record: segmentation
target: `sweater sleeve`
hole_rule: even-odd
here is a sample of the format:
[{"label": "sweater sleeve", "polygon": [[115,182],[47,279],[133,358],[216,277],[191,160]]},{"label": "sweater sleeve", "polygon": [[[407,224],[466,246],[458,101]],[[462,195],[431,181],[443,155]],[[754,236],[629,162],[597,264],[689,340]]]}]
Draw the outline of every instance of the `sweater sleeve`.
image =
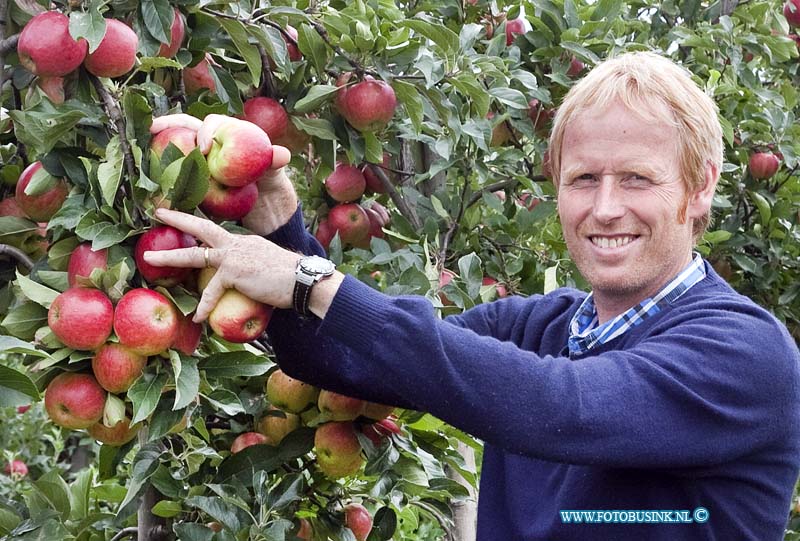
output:
[{"label": "sweater sleeve", "polygon": [[[413,402],[414,407],[428,412],[488,442],[512,452],[552,461],[612,467],[672,467],[709,466],[729,461],[774,443],[775,433],[795,433],[787,424],[795,416],[781,413],[798,406],[798,351],[779,324],[754,306],[750,313],[739,304],[696,307],[676,315],[629,349],[608,351],[575,362],[563,357],[539,356],[508,341],[488,322],[497,321],[497,327],[513,326],[531,314],[503,313],[512,303],[496,303],[458,319],[438,320],[427,299],[415,297],[388,297],[347,276],[318,332],[351,350],[339,372],[327,365],[328,375],[359,388],[380,388]],[[483,334],[461,325],[471,325]]]}]

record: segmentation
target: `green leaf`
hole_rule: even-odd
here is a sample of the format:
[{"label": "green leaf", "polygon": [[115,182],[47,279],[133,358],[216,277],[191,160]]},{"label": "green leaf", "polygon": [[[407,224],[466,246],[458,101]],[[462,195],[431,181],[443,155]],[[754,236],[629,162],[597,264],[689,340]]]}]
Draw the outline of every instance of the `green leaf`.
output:
[{"label": "green leaf", "polygon": [[88,43],[88,52],[91,53],[96,50],[105,35],[106,29],[106,22],[104,18],[97,8],[98,3],[92,3],[88,12],[74,11],[70,13],[69,20],[69,32],[73,39],[77,40],[83,37]]},{"label": "green leaf", "polygon": [[406,27],[410,28],[434,42],[444,53],[449,55],[457,52],[459,48],[459,36],[454,32],[443,25],[424,21],[417,19],[408,19],[399,24],[402,27]]},{"label": "green leaf", "polygon": [[726,230],[717,230],[715,231],[710,231],[706,232],[703,236],[703,241],[712,244],[716,244],[727,241],[732,237],[732,233]]},{"label": "green leaf", "polygon": [[70,237],[59,241],[51,245],[48,251],[48,264],[51,269],[62,271],[66,271],[68,266],[69,259],[72,253],[79,243],[79,239],[75,237]]},{"label": "green leaf", "polygon": [[17,270],[16,275],[16,281],[26,298],[48,309],[53,301],[61,293],[36,282],[26,276],[22,275]]},{"label": "green leaf", "polygon": [[182,67],[180,63],[173,59],[158,57],[140,57],[140,63],[137,67],[137,70],[148,73],[157,69],[164,68],[174,68],[179,69]]},{"label": "green leaf", "polygon": [[127,493],[118,508],[120,513],[124,511],[127,505],[138,496],[149,478],[155,472],[158,467],[162,451],[160,442],[153,442],[145,445],[138,451],[133,460],[131,470],[132,473]]},{"label": "green leaf", "polygon": [[228,415],[234,415],[245,412],[244,408],[238,396],[232,392],[226,389],[216,389],[208,395],[201,394],[201,396],[207,400],[217,409],[221,410]]},{"label": "green leaf", "polygon": [[[39,392],[32,380],[26,375],[18,371],[4,365],[0,365],[0,407],[7,407],[30,403],[31,399],[35,401],[39,401]],[[1,338],[12,338],[10,337],[0,337]]]},{"label": "green leaf", "polygon": [[275,364],[262,355],[258,355],[247,351],[237,351],[235,352],[226,352],[214,354],[200,361],[198,368],[206,373],[206,378],[219,378],[250,377],[263,375]]},{"label": "green leaf", "polygon": [[316,110],[318,108],[325,102],[329,100],[331,96],[339,90],[339,87],[332,85],[317,85],[311,87],[305,96],[295,104],[294,110],[297,112],[304,113]]},{"label": "green leaf", "polygon": [[528,101],[523,93],[517,90],[509,88],[490,88],[489,93],[501,103],[513,108],[523,110],[528,110]]},{"label": "green leaf", "polygon": [[237,115],[243,113],[243,105],[238,87],[235,80],[229,71],[211,64],[209,68],[210,73],[215,82],[217,96],[221,102],[227,105],[229,114]]},{"label": "green leaf", "polygon": [[488,92],[473,75],[464,73],[453,79],[452,80],[453,85],[474,101],[476,113],[480,118],[485,117],[489,110],[490,102],[490,96]]},{"label": "green leaf", "polygon": [[32,111],[25,112],[17,110],[9,111],[9,115],[14,121],[16,137],[27,146],[35,150],[37,155],[49,152],[64,137],[72,132],[77,123],[85,118],[85,112],[76,110],[69,111],[62,113],[43,113]]},{"label": "green leaf", "polygon": [[25,188],[24,193],[30,196],[40,195],[56,186],[58,180],[47,172],[44,167],[40,167],[33,175],[29,183]]},{"label": "green leaf", "polygon": [[186,407],[194,400],[198,393],[200,380],[199,373],[197,366],[198,360],[190,357],[182,356],[172,349],[170,355],[175,381],[176,395],[173,410],[180,410]]},{"label": "green leaf", "polygon": [[297,128],[313,136],[321,139],[333,141],[337,140],[333,125],[331,122],[325,119],[315,119],[303,117],[292,116],[291,121]]},{"label": "green leaf", "polygon": [[279,447],[272,447],[264,445],[251,446],[236,454],[228,457],[220,465],[218,471],[218,478],[226,480],[235,476],[243,482],[252,482],[252,472],[262,470],[268,472],[274,471],[286,462],[310,452],[313,447],[314,429],[303,427],[288,434]]},{"label": "green leaf", "polygon": [[238,532],[241,527],[241,524],[236,512],[236,508],[222,499],[223,498],[216,497],[195,496],[185,499],[186,506],[198,508],[219,522],[226,529],[232,532]]},{"label": "green leaf", "polygon": [[47,309],[40,305],[32,302],[26,302],[12,309],[0,324],[12,335],[23,340],[33,340],[37,329],[47,324],[47,317],[48,313]]},{"label": "green leaf", "polygon": [[761,219],[761,223],[766,226],[769,222],[772,215],[771,207],[769,201],[763,196],[757,192],[751,191],[750,194],[751,198],[755,204],[759,211]]},{"label": "green leaf", "polygon": [[257,88],[260,84],[262,65],[261,58],[257,48],[249,43],[249,37],[246,28],[240,21],[226,18],[218,18],[219,22],[231,38],[235,46],[246,63],[251,76],[251,84]]},{"label": "green leaf", "polygon": [[365,160],[371,163],[382,163],[383,155],[383,148],[381,143],[373,132],[363,132],[363,136],[365,143]]},{"label": "green leaf", "polygon": [[161,500],[152,507],[151,511],[154,515],[165,518],[170,518],[179,515],[182,511],[182,505],[180,502],[171,500]]},{"label": "green leaf", "polygon": [[158,403],[163,387],[168,383],[168,376],[164,373],[156,374],[150,373],[146,373],[139,378],[127,392],[127,396],[133,404],[133,416],[130,423],[133,424],[145,420],[153,411]]},{"label": "green leaf", "polygon": [[600,20],[612,21],[616,19],[620,12],[622,7],[622,3],[621,0],[599,0],[595,5],[591,17],[591,21],[602,21]]},{"label": "green leaf", "polygon": [[106,148],[106,159],[99,164],[97,172],[98,179],[100,186],[103,200],[108,206],[113,206],[115,199],[121,180],[124,160],[122,150],[120,144],[119,137],[115,135],[109,142]]},{"label": "green leaf", "polygon": [[153,38],[162,43],[169,43],[170,39],[171,24],[175,13],[167,0],[141,0],[140,5],[141,15],[148,31]]},{"label": "green leaf", "polygon": [[392,86],[399,101],[404,107],[408,116],[411,121],[417,134],[421,131],[423,119],[423,103],[422,98],[416,86],[407,82],[397,79],[392,82]]},{"label": "green leaf", "polygon": [[85,468],[79,471],[75,479],[71,481],[69,488],[70,492],[71,510],[70,520],[79,521],[86,519],[90,512],[89,502],[94,472],[93,468]]},{"label": "green leaf", "polygon": [[277,29],[270,27],[251,26],[247,27],[248,32],[254,37],[264,49],[268,56],[272,59],[276,66],[278,71],[285,73],[287,72],[287,64],[289,61],[286,43]]},{"label": "green leaf", "polygon": [[71,508],[69,493],[69,489],[66,483],[59,474],[58,470],[50,470],[37,480],[33,484],[41,496],[43,496],[50,506],[53,509],[61,515],[62,519],[68,518]]},{"label": "green leaf", "polygon": [[543,293],[547,294],[557,289],[558,289],[557,272],[558,265],[554,265],[546,269],[544,275],[544,288]]},{"label": "green leaf", "polygon": [[194,148],[192,152],[179,162],[174,163],[180,163],[176,178],[168,193],[174,209],[185,211],[192,211],[204,198],[208,190],[210,174],[206,160],[198,148]]},{"label": "green leaf", "polygon": [[318,74],[323,74],[328,62],[328,49],[322,38],[317,31],[308,24],[303,23],[298,29],[298,47],[304,57],[309,58]]}]

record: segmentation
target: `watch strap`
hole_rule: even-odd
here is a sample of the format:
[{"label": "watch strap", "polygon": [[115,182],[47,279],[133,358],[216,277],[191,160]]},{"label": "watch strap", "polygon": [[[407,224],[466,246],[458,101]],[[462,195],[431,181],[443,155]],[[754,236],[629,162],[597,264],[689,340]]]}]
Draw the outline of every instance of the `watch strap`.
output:
[{"label": "watch strap", "polygon": [[308,317],[312,315],[309,309],[309,303],[312,284],[308,285],[296,280],[295,283],[293,293],[293,306],[295,311],[304,317]]}]

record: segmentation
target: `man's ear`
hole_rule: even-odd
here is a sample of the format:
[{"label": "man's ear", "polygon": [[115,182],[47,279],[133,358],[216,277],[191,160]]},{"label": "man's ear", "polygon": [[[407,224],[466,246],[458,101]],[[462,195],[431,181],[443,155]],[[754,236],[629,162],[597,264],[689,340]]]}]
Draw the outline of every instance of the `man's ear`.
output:
[{"label": "man's ear", "polygon": [[697,219],[706,215],[711,207],[716,188],[719,178],[719,169],[715,163],[707,162],[705,173],[705,185],[688,196],[687,214],[689,219]]}]

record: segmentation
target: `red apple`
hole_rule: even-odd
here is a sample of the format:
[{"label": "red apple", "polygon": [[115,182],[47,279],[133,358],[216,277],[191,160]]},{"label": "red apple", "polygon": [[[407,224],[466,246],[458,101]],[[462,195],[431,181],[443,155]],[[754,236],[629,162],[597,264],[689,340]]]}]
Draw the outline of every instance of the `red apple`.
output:
[{"label": "red apple", "polygon": [[[43,168],[41,162],[37,161],[32,163],[22,171],[16,186],[15,196],[18,206],[33,220],[37,222],[46,222],[60,209],[69,192],[69,187],[64,179],[52,177]],[[43,176],[47,177],[47,182],[44,191],[35,195],[29,195],[24,192],[26,188],[34,178],[39,178]]]},{"label": "red apple", "polygon": [[350,125],[361,131],[377,131],[385,127],[393,117],[397,102],[395,93],[391,86],[382,81],[375,80],[369,76],[365,76],[364,80],[349,87],[340,88],[337,103],[340,112]]},{"label": "red apple", "polygon": [[356,419],[360,414],[365,405],[364,401],[360,399],[350,397],[324,389],[320,391],[318,401],[318,409],[323,413],[327,414],[329,418],[334,421],[347,421]]},{"label": "red apple", "polygon": [[175,340],[172,345],[171,348],[181,352],[187,355],[193,355],[199,345],[202,337],[202,325],[192,321],[192,315],[179,316],[178,321],[178,329]]},{"label": "red apple", "polygon": [[183,16],[179,10],[175,7],[174,12],[174,18],[171,27],[169,43],[162,43],[156,55],[160,57],[172,58],[176,55],[183,41],[185,34],[185,25]]},{"label": "red apple", "polygon": [[362,207],[355,203],[336,205],[330,212],[328,216],[328,221],[331,227],[338,232],[341,240],[343,244],[352,245],[360,243],[368,236],[370,224],[368,215]]},{"label": "red apple", "polygon": [[180,127],[171,127],[163,130],[153,136],[150,145],[151,151],[160,159],[167,146],[171,143],[177,147],[184,155],[188,155],[196,146],[196,131],[188,128]]},{"label": "red apple", "polygon": [[37,75],[44,76],[63,76],[73,71],[79,67],[87,54],[88,46],[86,40],[82,39],[75,41],[69,33],[69,18],[58,11],[48,11],[34,16],[25,26],[20,34],[17,49],[21,64],[28,70]]},{"label": "red apple", "polygon": [[64,372],[55,377],[47,386],[44,403],[46,411],[53,422],[62,427],[70,429],[86,429],[101,420],[105,406],[106,392],[91,374]]},{"label": "red apple", "polygon": [[18,476],[23,477],[27,475],[29,471],[27,466],[25,462],[21,460],[16,459],[5,465],[4,471],[7,475],[14,476]]},{"label": "red apple", "polygon": [[541,201],[539,198],[535,197],[532,193],[528,192],[522,192],[516,200],[515,202],[522,207],[526,208],[527,210],[532,211]]},{"label": "red apple", "polygon": [[[445,286],[449,284],[456,275],[451,271],[447,269],[442,269],[439,278],[439,289],[442,290]],[[452,306],[454,303],[447,297],[443,291],[439,291],[439,298],[444,306]]]},{"label": "red apple", "polygon": [[126,417],[111,427],[107,427],[101,422],[95,423],[86,430],[92,438],[106,445],[113,447],[119,447],[131,441],[137,434],[142,425],[140,422],[130,427],[130,420]]},{"label": "red apple", "polygon": [[788,0],[783,7],[783,13],[788,22],[791,26],[796,27],[800,26],[800,0]]},{"label": "red apple", "polygon": [[217,335],[230,342],[243,343],[252,341],[259,337],[265,330],[272,314],[272,307],[249,298],[235,289],[228,289],[223,294],[208,317],[208,324]]},{"label": "red apple", "polygon": [[85,285],[90,285],[89,279],[93,270],[98,269],[107,270],[107,249],[92,250],[90,242],[85,242],[80,244],[75,248],[70,256],[67,269],[68,283],[70,287],[79,287]]},{"label": "red apple", "polygon": [[371,237],[384,238],[383,225],[383,220],[379,213],[373,208],[365,208],[370,224],[367,239],[367,242]]},{"label": "red apple", "polygon": [[543,106],[539,100],[534,98],[529,101],[528,115],[534,126],[535,131],[540,132],[545,132],[549,126],[549,124],[555,113],[552,109],[546,108]]},{"label": "red apple", "polygon": [[337,202],[349,202],[358,200],[364,193],[366,186],[366,181],[362,172],[355,166],[339,162],[332,173],[325,179],[325,188],[329,195]]},{"label": "red apple", "polygon": [[11,196],[13,197],[8,197],[0,201],[0,217],[12,217],[27,218],[27,216],[21,208],[17,202],[15,197]]},{"label": "red apple", "polygon": [[752,154],[749,159],[749,167],[751,175],[756,179],[768,179],[775,175],[780,166],[780,160],[776,155],[770,152],[758,152]]},{"label": "red apple", "polygon": [[307,133],[297,128],[290,119],[287,123],[287,128],[285,133],[280,137],[273,140],[274,144],[283,146],[290,149],[293,154],[299,153],[308,149],[308,146],[311,141],[311,136]]},{"label": "red apple", "polygon": [[248,184],[240,187],[229,187],[210,178],[208,192],[199,207],[207,214],[217,220],[239,220],[248,214],[255,205],[258,195],[258,189],[255,183]]},{"label": "red apple", "polygon": [[372,517],[368,510],[363,505],[356,503],[350,503],[344,507],[345,519],[345,524],[353,533],[357,541],[366,541],[369,534],[372,529],[373,521]]},{"label": "red apple", "polygon": [[288,115],[283,107],[275,99],[260,96],[245,100],[243,107],[244,114],[241,118],[254,124],[261,128],[269,137],[270,141],[275,141],[287,133],[288,125],[290,123]]},{"label": "red apple", "polygon": [[112,393],[119,393],[127,391],[131,386],[141,375],[147,362],[147,358],[132,351],[121,344],[113,343],[107,343],[100,348],[92,359],[92,370],[99,384],[106,390]]},{"label": "red apple", "polygon": [[241,434],[235,438],[231,446],[231,452],[235,454],[250,446],[262,444],[267,444],[267,438],[263,435],[257,432],[247,432]]},{"label": "red apple", "polygon": [[162,294],[146,288],[136,288],[125,293],[116,306],[114,317],[114,330],[120,343],[135,352],[147,356],[154,355],[164,352],[174,343],[178,327],[178,314],[170,301]]},{"label": "red apple", "polygon": [[495,279],[490,277],[484,277],[482,281],[482,285],[487,286],[494,286],[495,291],[497,297],[502,298],[508,296],[508,293],[506,287]]},{"label": "red apple", "polygon": [[290,413],[300,413],[316,402],[319,393],[319,389],[285,374],[282,370],[279,369],[270,374],[265,386],[267,398],[271,405]]},{"label": "red apple", "polygon": [[329,422],[317,427],[315,434],[314,448],[317,458],[317,464],[320,470],[327,476],[331,478],[338,478],[352,475],[360,469],[364,461],[361,455],[361,447],[357,437],[354,424],[350,422]]},{"label": "red apple", "polygon": [[58,77],[54,76],[50,77],[40,76],[36,84],[54,104],[63,104],[65,100],[65,94],[64,81],[63,77]]},{"label": "red apple", "polygon": [[27,412],[30,408],[32,406],[28,405],[24,405],[22,406],[18,406],[16,411],[17,411],[18,414],[23,414]]},{"label": "red apple", "polygon": [[290,60],[293,62],[301,60],[303,56],[296,44],[298,40],[298,33],[296,29],[290,25],[285,26],[285,31],[294,41],[294,43],[286,39],[286,37],[282,35],[283,38],[286,43],[289,56]]},{"label": "red apple", "polygon": [[581,74],[585,68],[585,66],[583,62],[575,57],[572,57],[569,67],[567,71],[567,76],[571,77],[575,77]]},{"label": "red apple", "polygon": [[197,93],[204,89],[208,89],[212,93],[216,93],[216,84],[210,72],[212,63],[216,64],[210,54],[206,53],[203,59],[194,66],[185,68],[183,72],[184,90],[189,94]]},{"label": "red apple", "polygon": [[269,138],[264,131],[253,123],[242,120],[232,120],[224,123],[216,130],[212,147],[207,156],[209,170],[213,178],[222,184],[238,187],[257,181],[272,164],[273,154],[272,145]]},{"label": "red apple", "polygon": [[190,235],[170,226],[163,225],[154,227],[140,236],[135,246],[134,253],[134,259],[138,270],[146,281],[160,286],[169,287],[176,285],[190,273],[192,269],[186,268],[151,265],[144,260],[144,252],[149,251],[158,251],[192,247],[197,245],[195,239]]},{"label": "red apple", "polygon": [[136,54],[138,46],[138,36],[130,27],[121,21],[107,18],[105,35],[96,49],[88,54],[84,62],[87,71],[99,77],[118,77],[132,70],[136,62]]},{"label": "red apple", "polygon": [[114,318],[114,308],[109,298],[100,290],[84,288],[71,288],[58,295],[51,305],[48,312],[48,325],[57,338],[66,346],[78,350],[94,350],[104,344],[110,335]]},{"label": "red apple", "polygon": [[330,243],[333,238],[336,234],[336,230],[332,227],[327,219],[323,219],[319,222],[315,236],[318,241],[326,251],[328,251]]},{"label": "red apple", "polygon": [[392,414],[395,408],[394,406],[386,405],[367,401],[364,406],[361,415],[374,420],[380,420],[385,418]]},{"label": "red apple", "polygon": [[509,47],[513,42],[517,34],[524,34],[526,31],[526,27],[525,22],[523,18],[518,18],[513,20],[507,21],[505,27],[506,39],[506,43]]},{"label": "red apple", "polygon": [[362,170],[366,183],[366,189],[376,193],[386,193],[387,189],[383,183],[373,170],[374,167],[382,167],[387,175],[388,177],[391,157],[388,153],[384,153],[381,166],[373,164],[365,164],[362,166]]},{"label": "red apple", "polygon": [[[276,408],[270,408],[267,415],[263,416],[258,423],[257,430],[266,437],[265,443],[272,446],[278,446],[285,436],[297,429],[300,425],[300,417],[295,414],[281,411]],[[269,412],[280,412],[277,414],[269,414]]]},{"label": "red apple", "polygon": [[[490,146],[502,146],[512,138],[512,133],[506,121],[502,121],[493,126],[491,137]],[[494,118],[495,114],[490,110],[487,114],[486,118],[490,120]]]}]

